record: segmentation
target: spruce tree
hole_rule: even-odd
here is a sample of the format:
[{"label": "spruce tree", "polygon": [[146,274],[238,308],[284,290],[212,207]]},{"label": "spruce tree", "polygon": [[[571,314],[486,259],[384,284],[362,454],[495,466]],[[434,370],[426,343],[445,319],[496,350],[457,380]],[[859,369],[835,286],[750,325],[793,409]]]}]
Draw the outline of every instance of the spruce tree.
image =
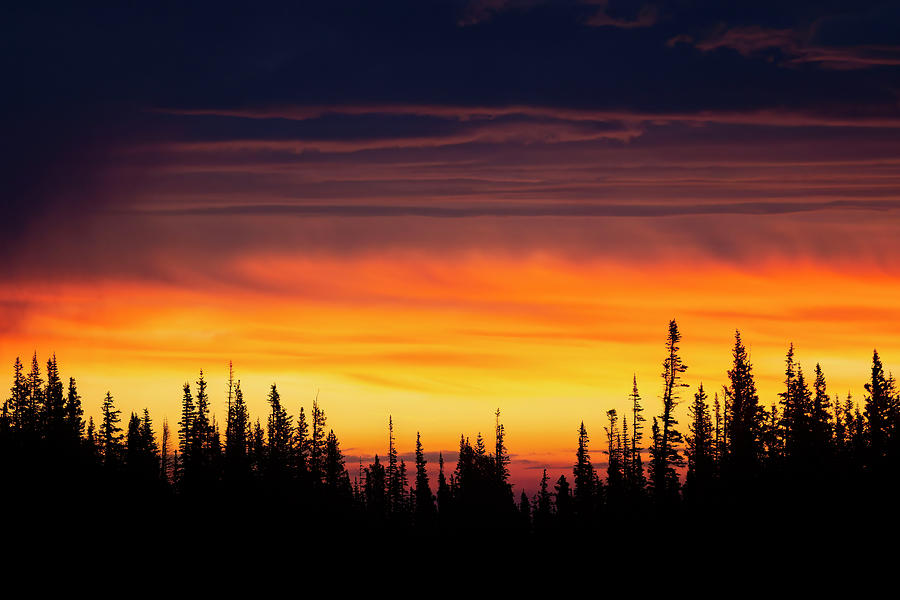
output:
[{"label": "spruce tree", "polygon": [[336,498],[349,499],[351,490],[350,488],[349,475],[346,470],[344,457],[340,449],[340,445],[336,436],[331,429],[326,437],[325,458],[325,484],[330,493]]},{"label": "spruce tree", "polygon": [[30,438],[36,438],[40,433],[40,424],[43,407],[44,398],[43,381],[40,370],[37,354],[35,352],[32,359],[31,369],[25,379],[25,384],[26,396],[24,405],[25,409],[22,420],[23,422],[23,432]]},{"label": "spruce tree", "polygon": [[644,491],[646,483],[642,458],[643,424],[646,420],[643,414],[644,410],[641,404],[641,399],[636,382],[636,375],[633,375],[633,387],[629,398],[631,406],[632,420],[632,427],[631,446],[629,454],[631,464],[629,470],[630,478],[628,484],[629,491],[638,495]]},{"label": "spruce tree", "polygon": [[276,384],[272,383],[267,399],[270,405],[270,411],[267,421],[267,462],[269,476],[278,479],[284,479],[289,475],[290,461],[292,454],[293,432],[292,420],[282,405]]},{"label": "spruce tree", "polygon": [[227,478],[233,482],[245,480],[248,476],[250,467],[249,456],[249,451],[251,440],[251,426],[249,412],[243,396],[240,379],[230,386],[228,408],[228,422],[226,426],[225,457],[225,471]]},{"label": "spruce tree", "polygon": [[681,433],[676,429],[678,422],[675,418],[675,409],[679,402],[679,389],[688,385],[681,382],[681,376],[687,369],[679,355],[681,336],[675,320],[670,320],[666,345],[667,355],[663,363],[663,371],[661,375],[664,381],[662,401],[663,405],[660,417],[661,429],[657,441],[654,458],[657,462],[653,469],[653,482],[654,493],[659,501],[677,499],[679,483],[675,467],[681,467],[684,463],[677,446],[683,441]]},{"label": "spruce tree", "polygon": [[365,489],[366,509],[371,518],[378,520],[382,519],[386,514],[386,487],[385,470],[379,459],[377,453],[374,458],[374,462],[365,469]]},{"label": "spruce tree", "polygon": [[578,433],[578,444],[576,452],[576,462],[573,468],[574,496],[574,512],[585,521],[590,520],[593,516],[595,505],[595,499],[597,491],[595,487],[596,476],[589,452],[589,436],[582,420]]},{"label": "spruce tree", "polygon": [[440,514],[445,515],[449,512],[451,499],[450,487],[448,485],[444,470],[444,460],[441,452],[439,454],[439,468],[438,479],[437,502],[437,507]]},{"label": "spruce tree", "polygon": [[167,417],[163,419],[162,431],[160,439],[160,478],[163,483],[167,484],[171,482],[170,473],[169,474],[170,466],[169,454],[170,450],[169,446],[170,432]]},{"label": "spruce tree", "polygon": [[104,465],[110,467],[119,464],[121,453],[121,448],[122,428],[118,425],[121,421],[120,412],[115,407],[113,398],[108,390],[101,406],[101,421],[98,433],[98,443],[103,460]]},{"label": "spruce tree", "polygon": [[725,388],[726,412],[725,434],[727,439],[730,470],[736,475],[751,474],[757,469],[760,456],[760,437],[763,413],[761,409],[749,357],[738,331],[736,331],[733,352],[733,365],[727,374],[731,384]]},{"label": "spruce tree", "polygon": [[544,467],[536,496],[534,522],[535,530],[546,530],[550,525],[552,510],[552,497],[549,488],[549,483],[550,479]]},{"label": "spruce tree", "polygon": [[11,426],[14,432],[18,433],[23,432],[26,426],[28,408],[27,404],[28,400],[26,381],[24,374],[24,366],[19,357],[15,358],[13,384],[10,390],[11,394],[8,402],[9,410],[11,414]]},{"label": "spruce tree", "polygon": [[84,436],[85,428],[85,423],[83,417],[84,413],[80,396],[77,390],[76,382],[74,378],[69,378],[68,387],[64,408],[65,420],[68,432],[74,442],[78,442]]},{"label": "spruce tree", "polygon": [[879,466],[885,454],[890,421],[890,411],[894,393],[888,379],[885,375],[883,365],[876,349],[873,356],[870,379],[865,385],[866,393],[864,414],[867,422],[868,438],[870,453],[870,465]]},{"label": "spruce tree", "polygon": [[402,489],[399,479],[399,465],[398,454],[395,443],[395,438],[393,430],[392,416],[389,414],[389,437],[388,462],[386,471],[387,483],[387,508],[389,512],[399,511],[402,503]]},{"label": "spruce tree", "polygon": [[326,434],[326,418],[324,410],[318,406],[318,393],[313,403],[311,418],[311,423],[312,429],[309,446],[309,459],[310,473],[313,483],[317,485],[321,483],[324,475],[325,442]]},{"label": "spruce tree", "polygon": [[694,400],[689,409],[690,424],[687,439],[687,447],[688,467],[686,479],[686,485],[687,491],[694,500],[702,500],[708,492],[713,474],[714,448],[713,428],[707,395],[701,382],[694,396]]},{"label": "spruce tree", "polygon": [[41,423],[46,435],[56,443],[61,442],[66,436],[65,396],[63,383],[60,377],[55,354],[47,361],[47,381],[43,393],[43,406]]},{"label": "spruce tree", "polygon": [[500,421],[500,409],[497,408],[495,414],[495,441],[494,468],[497,484],[500,492],[504,494],[509,493],[511,496],[511,488],[508,481],[509,475],[509,465],[511,461],[509,454],[505,444],[505,427]]},{"label": "spruce tree", "polygon": [[624,456],[620,434],[618,430],[618,418],[616,409],[609,409],[607,413],[608,424],[605,428],[607,440],[607,448],[605,452],[607,456],[607,495],[609,503],[618,505],[623,500],[625,483]]},{"label": "spruce tree", "polygon": [[178,439],[179,437],[179,449],[183,459],[190,454],[191,448],[193,441],[194,421],[196,416],[196,411],[189,383],[185,382],[183,386],[183,395],[181,405],[181,418],[179,422]]},{"label": "spruce tree", "polygon": [[831,401],[827,391],[826,381],[821,365],[817,363],[815,369],[813,408],[811,433],[813,438],[814,450],[819,455],[833,448],[833,434],[831,412]]},{"label": "spruce tree", "polygon": [[416,520],[417,524],[427,525],[433,517],[434,513],[434,499],[431,491],[427,469],[427,463],[424,454],[420,433],[417,432],[415,455],[415,466],[416,470],[415,481],[415,502]]}]

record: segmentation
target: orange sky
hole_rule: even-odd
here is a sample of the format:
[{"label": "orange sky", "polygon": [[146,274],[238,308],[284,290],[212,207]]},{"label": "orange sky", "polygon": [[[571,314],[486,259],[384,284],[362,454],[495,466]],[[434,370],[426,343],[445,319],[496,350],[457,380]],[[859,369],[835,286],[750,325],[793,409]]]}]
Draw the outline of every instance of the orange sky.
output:
[{"label": "orange sky", "polygon": [[584,419],[594,440],[595,461],[602,462],[602,429],[608,408],[624,409],[634,371],[650,416],[658,410],[664,337],[668,320],[676,317],[683,333],[682,347],[691,394],[701,380],[711,393],[725,384],[734,327],[739,327],[750,348],[762,400],[769,405],[779,390],[785,348],[793,340],[800,361],[809,373],[820,360],[832,394],[852,391],[859,400],[874,344],[890,366],[900,352],[899,321],[891,303],[900,291],[900,279],[874,267],[853,272],[810,263],[770,261],[752,269],[696,260],[687,268],[677,261],[638,265],[566,258],[536,253],[513,258],[470,253],[444,257],[420,253],[342,258],[277,255],[246,256],[224,267],[237,283],[197,279],[194,285],[140,281],[28,283],[0,287],[4,305],[29,304],[0,339],[0,359],[9,366],[18,355],[57,353],[64,375],[76,375],[89,414],[96,414],[102,395],[109,388],[123,412],[149,407],[158,425],[163,416],[177,422],[182,383],[205,369],[221,421],[228,361],[232,359],[254,416],[266,417],[266,390],[274,380],[294,414],[317,394],[348,455],[385,453],[387,415],[392,414],[401,452],[411,452],[418,429],[429,451],[454,451],[460,432],[474,437],[479,430],[492,439],[493,409],[502,408],[517,482],[533,488],[543,466],[559,467],[571,464],[579,420]]}]

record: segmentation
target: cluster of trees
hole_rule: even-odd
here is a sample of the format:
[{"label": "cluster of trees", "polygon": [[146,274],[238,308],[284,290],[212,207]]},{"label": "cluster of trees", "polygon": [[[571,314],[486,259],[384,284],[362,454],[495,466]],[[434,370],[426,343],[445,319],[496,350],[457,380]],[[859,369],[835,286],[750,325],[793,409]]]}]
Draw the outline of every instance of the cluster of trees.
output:
[{"label": "cluster of trees", "polygon": [[604,430],[605,478],[592,463],[589,433],[581,422],[572,472],[552,481],[544,469],[536,494],[513,497],[505,429],[497,410],[493,449],[479,432],[474,442],[462,435],[452,472],[439,454],[437,482],[431,482],[421,438],[417,433],[414,464],[410,470],[397,451],[392,419],[388,422],[388,453],[350,474],[336,434],[328,428],[325,412],[315,399],[308,416],[302,407],[295,419],[287,412],[275,383],[268,392],[269,415],[252,420],[239,383],[230,370],[224,433],[212,412],[203,371],[193,386],[185,382],[175,438],[165,419],[157,436],[149,410],[131,414],[125,424],[110,392],[102,399],[99,421],[86,417],[74,378],[64,384],[54,355],[43,370],[35,354],[28,373],[19,358],[14,364],[12,389],[0,412],[0,470],[17,490],[122,493],[156,502],[193,503],[211,498],[279,500],[310,507],[334,520],[406,530],[438,531],[463,527],[502,527],[537,533],[600,526],[619,516],[693,514],[760,499],[807,502],[825,492],[861,496],[866,490],[893,491],[900,462],[900,394],[875,351],[863,403],[829,394],[823,369],[817,364],[810,383],[790,346],[785,359],[784,389],[768,408],[760,402],[748,353],[740,335],[736,332],[727,384],[711,395],[701,382],[689,400],[687,429],[683,433],[675,414],[685,389],[680,330],[674,320],[669,323],[663,363],[660,412],[648,422],[635,376],[625,415],[609,409]]}]

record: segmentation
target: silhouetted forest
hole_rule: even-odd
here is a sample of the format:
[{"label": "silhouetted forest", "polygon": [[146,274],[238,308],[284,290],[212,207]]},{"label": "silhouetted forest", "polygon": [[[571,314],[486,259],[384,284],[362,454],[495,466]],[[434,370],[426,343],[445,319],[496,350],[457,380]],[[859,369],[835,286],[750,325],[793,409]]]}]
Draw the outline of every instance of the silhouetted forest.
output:
[{"label": "silhouetted forest", "polygon": [[[35,354],[29,367],[15,360],[11,390],[0,415],[0,471],[9,507],[106,515],[112,512],[176,516],[185,525],[204,511],[246,518],[261,511],[271,535],[294,526],[449,537],[467,531],[506,531],[520,538],[576,534],[591,530],[609,533],[604,544],[618,545],[650,531],[714,529],[739,523],[749,527],[800,519],[814,527],[852,527],[855,510],[877,515],[881,526],[894,511],[900,456],[900,394],[875,351],[862,400],[830,394],[818,363],[809,377],[794,356],[793,344],[786,351],[783,390],[766,406],[757,393],[752,366],[740,334],[736,332],[726,385],[717,390],[686,389],[679,328],[673,319],[668,326],[659,387],[661,401],[646,402],[634,377],[625,414],[609,409],[599,445],[582,424],[573,428],[573,467],[554,481],[543,470],[535,494],[515,496],[509,478],[510,457],[500,411],[496,413],[493,439],[460,437],[456,456],[440,456],[436,481],[428,475],[424,442],[417,433],[413,465],[399,458],[392,423],[389,419],[387,452],[366,465],[347,465],[336,433],[329,428],[324,409],[316,399],[308,413],[289,414],[274,383],[268,394],[269,414],[251,417],[238,379],[228,378],[226,423],[215,422],[205,375],[183,386],[180,418],[176,423],[154,422],[148,410],[122,416],[109,392],[101,401],[99,419],[87,418],[75,379],[62,380],[55,355],[42,366]],[[688,401],[688,423],[678,423],[675,408]],[[601,473],[592,462],[601,453],[606,467]]]}]

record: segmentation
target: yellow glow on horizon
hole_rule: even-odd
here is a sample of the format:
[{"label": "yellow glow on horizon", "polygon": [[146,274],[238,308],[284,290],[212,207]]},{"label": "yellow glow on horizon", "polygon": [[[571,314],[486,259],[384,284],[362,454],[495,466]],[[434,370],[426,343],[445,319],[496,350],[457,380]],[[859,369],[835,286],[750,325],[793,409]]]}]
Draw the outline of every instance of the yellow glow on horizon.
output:
[{"label": "yellow glow on horizon", "polygon": [[0,286],[0,300],[28,305],[0,337],[0,358],[10,371],[16,354],[27,361],[35,349],[43,362],[51,351],[57,354],[64,377],[76,376],[89,415],[94,415],[107,388],[124,414],[148,406],[158,427],[165,416],[175,432],[183,383],[205,370],[218,421],[223,421],[228,359],[233,361],[253,416],[265,421],[267,388],[275,381],[292,415],[311,404],[317,392],[347,455],[385,453],[387,417],[393,415],[400,451],[411,451],[419,429],[428,451],[455,451],[461,432],[493,439],[493,409],[501,407],[511,453],[536,464],[570,464],[579,421],[584,420],[592,436],[595,461],[601,462],[607,409],[625,410],[632,374],[636,372],[648,419],[658,412],[663,347],[668,319],[677,318],[683,336],[682,355],[688,367],[681,411],[681,429],[686,432],[686,402],[702,380],[711,396],[725,383],[735,327],[740,329],[751,354],[763,405],[774,403],[781,384],[784,354],[791,340],[807,374],[821,361],[832,395],[852,392],[859,401],[875,345],[889,368],[900,355],[900,321],[891,306],[900,289],[900,280],[876,271],[848,273],[813,264],[767,264],[751,271],[711,263],[638,266],[537,256],[499,259],[476,255],[439,258],[427,254],[340,259],[258,255],[229,266],[227,278],[163,284],[138,280]]}]

